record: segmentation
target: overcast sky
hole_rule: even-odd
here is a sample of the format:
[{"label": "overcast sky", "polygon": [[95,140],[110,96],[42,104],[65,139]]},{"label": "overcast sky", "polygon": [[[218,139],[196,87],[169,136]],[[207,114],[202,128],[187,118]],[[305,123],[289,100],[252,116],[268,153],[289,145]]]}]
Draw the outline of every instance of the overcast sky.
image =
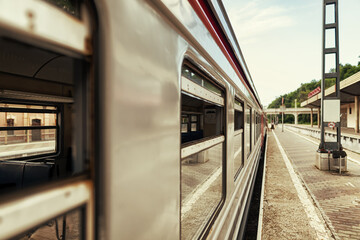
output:
[{"label": "overcast sky", "polygon": [[[309,82],[313,79],[321,80],[322,40],[322,6],[323,0],[222,0],[228,14],[258,93],[264,106],[268,105],[277,97],[295,90],[303,83]],[[357,65],[360,53],[360,0],[339,0],[340,63],[344,64],[349,63],[353,65]]]}]

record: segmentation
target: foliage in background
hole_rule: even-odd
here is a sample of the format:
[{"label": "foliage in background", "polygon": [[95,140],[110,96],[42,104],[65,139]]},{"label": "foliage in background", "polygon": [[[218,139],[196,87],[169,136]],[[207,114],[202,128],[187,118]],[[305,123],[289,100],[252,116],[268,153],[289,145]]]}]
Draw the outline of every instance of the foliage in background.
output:
[{"label": "foliage in background", "polygon": [[[299,114],[298,117],[298,124],[310,124],[310,115],[308,114]],[[281,124],[282,117],[281,114],[276,114],[278,115],[269,115],[267,116],[268,120],[268,123],[274,122],[275,123]],[[295,121],[294,116],[290,114],[286,114],[285,116],[284,114],[284,123],[294,123]],[[316,126],[318,122],[317,120],[317,116],[316,112],[314,112],[313,117],[313,125]]]},{"label": "foliage in background", "polygon": [[343,80],[360,71],[360,62],[358,62],[358,66],[353,66],[349,64],[343,65],[345,66],[340,65],[340,79]]},{"label": "foliage in background", "polygon": [[[306,100],[307,100],[308,93],[309,93],[321,85],[321,81],[319,80],[315,80],[315,79],[308,83],[302,83],[300,87],[294,91],[283,95],[278,97],[272,102],[269,104],[268,108],[279,108],[281,104],[282,98],[283,96],[284,98],[284,103],[287,108],[294,107],[295,107],[295,99],[297,99],[297,103],[298,107],[300,107],[300,103]],[[344,65],[344,66],[340,64],[340,81],[341,81],[360,71],[360,61],[358,65],[359,66],[353,66],[349,64]],[[335,79],[326,79],[325,84],[325,88],[329,88],[335,84]]]},{"label": "foliage in background", "polygon": [[[302,83],[300,87],[294,91],[283,95],[278,97],[273,101],[269,104],[268,108],[280,108],[283,97],[284,99],[284,103],[287,108],[295,108],[295,99],[297,99],[297,107],[300,107],[300,103],[308,99],[308,94],[315,89],[321,85],[321,80],[315,80],[315,79],[308,83]],[[346,64],[344,65],[340,64],[340,81],[341,81],[360,71],[360,61],[356,67],[350,64]],[[307,114],[301,114],[298,118],[298,123],[310,123],[310,116]],[[325,89],[329,88],[335,84],[335,79],[325,79]],[[294,123],[294,115],[284,115],[284,123]],[[281,115],[278,116],[279,122],[281,122]],[[316,114],[314,114],[314,121],[316,118]],[[271,123],[272,119],[269,119]]]}]

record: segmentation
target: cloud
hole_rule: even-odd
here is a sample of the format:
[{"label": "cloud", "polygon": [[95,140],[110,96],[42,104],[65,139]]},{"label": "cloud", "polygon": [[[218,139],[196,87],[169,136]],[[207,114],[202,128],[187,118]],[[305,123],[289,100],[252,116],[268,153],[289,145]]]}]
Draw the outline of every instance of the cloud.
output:
[{"label": "cloud", "polygon": [[284,28],[292,26],[295,22],[293,18],[289,14],[288,16],[289,11],[283,7],[277,6],[265,6],[264,4],[260,4],[259,1],[251,1],[244,5],[240,6],[235,6],[235,4],[228,3],[224,2],[227,9],[228,14],[237,37],[242,44],[250,42],[256,41],[256,39],[261,39],[261,36],[277,29]]}]

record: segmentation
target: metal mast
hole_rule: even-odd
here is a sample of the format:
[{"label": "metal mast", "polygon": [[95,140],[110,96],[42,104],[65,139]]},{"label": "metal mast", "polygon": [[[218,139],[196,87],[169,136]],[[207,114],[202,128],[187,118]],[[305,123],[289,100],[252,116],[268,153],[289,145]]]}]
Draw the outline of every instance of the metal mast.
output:
[{"label": "metal mast", "polygon": [[[338,0],[324,0],[323,5],[323,50],[322,69],[321,94],[321,141],[319,147],[319,152],[336,151],[342,151],[341,142],[340,108],[340,80],[339,57],[339,36]],[[325,97],[325,79],[336,79],[335,85],[336,93],[335,97]],[[337,142],[325,142],[325,126],[336,127],[337,131]],[[331,72],[325,68],[330,67],[332,71]]]}]

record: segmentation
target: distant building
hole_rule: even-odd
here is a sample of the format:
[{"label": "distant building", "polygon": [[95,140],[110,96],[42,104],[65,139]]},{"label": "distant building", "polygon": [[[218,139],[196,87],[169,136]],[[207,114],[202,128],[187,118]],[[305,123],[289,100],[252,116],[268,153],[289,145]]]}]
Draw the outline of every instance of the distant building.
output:
[{"label": "distant building", "polygon": [[[54,109],[54,107],[46,106],[23,105],[15,104],[10,104],[0,103],[0,108],[13,108],[18,110],[13,112],[1,111],[0,114],[0,127],[17,127],[40,126],[56,126],[56,113],[29,113],[25,111],[28,109]],[[18,130],[8,129],[10,130],[0,131],[0,145],[18,143],[24,143],[29,142],[40,141],[55,140],[56,133],[56,129],[40,129],[22,130]]]},{"label": "distant building", "polygon": [[[341,126],[343,127],[354,128],[355,132],[359,133],[359,109],[360,87],[360,72],[359,72],[347,78],[340,82],[340,99],[341,105],[340,109],[341,117]],[[312,96],[305,101],[301,103],[301,107],[314,108],[321,108],[321,93],[317,94]],[[325,96],[335,96],[335,85],[325,90]]]}]

